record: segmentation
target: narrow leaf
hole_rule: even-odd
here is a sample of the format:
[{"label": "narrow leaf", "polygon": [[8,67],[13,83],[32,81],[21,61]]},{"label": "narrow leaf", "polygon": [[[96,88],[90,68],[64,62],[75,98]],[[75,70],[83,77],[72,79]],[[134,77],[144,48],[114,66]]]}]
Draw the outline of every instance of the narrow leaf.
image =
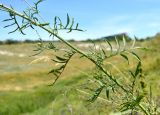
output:
[{"label": "narrow leaf", "polygon": [[62,71],[60,73],[63,71],[66,65],[65,64],[63,65],[58,68],[56,69],[60,71]]},{"label": "narrow leaf", "polygon": [[70,30],[66,33],[68,33],[72,32],[72,29],[68,29]]},{"label": "narrow leaf", "polygon": [[76,29],[78,29],[78,27],[79,23],[76,24]]},{"label": "narrow leaf", "polygon": [[67,61],[60,61],[53,59],[51,60],[57,63],[65,63]]},{"label": "narrow leaf", "polygon": [[111,54],[113,51],[113,49],[111,43],[107,40],[104,41],[107,42],[110,48]]},{"label": "narrow leaf", "polygon": [[59,21],[60,30],[61,28],[62,30],[63,26],[61,19],[58,17],[57,17]]},{"label": "narrow leaf", "polygon": [[13,18],[9,19],[6,19],[1,22],[9,21],[13,20]]},{"label": "narrow leaf", "polygon": [[54,29],[57,29],[57,16],[55,16],[54,21]]},{"label": "narrow leaf", "polygon": [[104,49],[102,49],[103,55],[106,56],[106,51],[105,53]]},{"label": "narrow leaf", "polygon": [[120,44],[118,39],[117,38],[116,36],[115,39],[117,46],[117,53],[119,53],[120,49]]},{"label": "narrow leaf", "polygon": [[123,50],[125,50],[126,44],[126,40],[124,36],[123,37],[123,43],[124,47]]},{"label": "narrow leaf", "polygon": [[34,20],[37,21],[38,21],[38,18],[37,17],[33,17]]},{"label": "narrow leaf", "polygon": [[141,62],[139,62],[136,68],[135,75],[136,77],[141,71]]},{"label": "narrow leaf", "polygon": [[71,30],[74,24],[74,18],[72,18],[72,22],[70,28]]},{"label": "narrow leaf", "polygon": [[106,91],[106,95],[109,100],[109,89],[107,87]]},{"label": "narrow leaf", "polygon": [[129,71],[133,78],[135,78],[135,77],[134,73],[130,70]]},{"label": "narrow leaf", "polygon": [[139,61],[141,61],[140,57],[135,53],[133,52],[131,52],[135,58]]},{"label": "narrow leaf", "polygon": [[75,29],[78,31],[84,31],[86,30],[79,29]]},{"label": "narrow leaf", "polygon": [[39,26],[48,26],[50,24],[48,23],[42,23],[44,24],[39,24]]},{"label": "narrow leaf", "polygon": [[127,60],[129,66],[129,60],[127,56],[121,53],[120,55],[125,59]]},{"label": "narrow leaf", "polygon": [[73,29],[72,26],[73,28],[74,22],[74,18],[72,18],[72,22],[68,32],[66,33],[70,33]]},{"label": "narrow leaf", "polygon": [[59,76],[57,75],[61,73],[56,69],[52,69],[52,70],[48,72],[48,74],[52,73],[57,76]]},{"label": "narrow leaf", "polygon": [[13,33],[19,29],[17,27],[16,29],[8,33],[9,34]]},{"label": "narrow leaf", "polygon": [[17,23],[13,23],[11,24],[3,27],[5,28],[15,25]]},{"label": "narrow leaf", "polygon": [[102,91],[104,87],[105,86],[102,86],[97,89],[96,90],[94,93],[95,94],[91,97],[90,101],[93,102],[96,100]]},{"label": "narrow leaf", "polygon": [[70,22],[70,19],[68,13],[67,14],[67,22],[65,28],[65,30],[68,26]]},{"label": "narrow leaf", "polygon": [[67,59],[60,57],[61,56],[56,56],[57,59],[61,61],[66,61]]},{"label": "narrow leaf", "polygon": [[136,40],[136,39],[137,38],[133,39],[133,44],[132,42],[131,48],[134,48]]}]

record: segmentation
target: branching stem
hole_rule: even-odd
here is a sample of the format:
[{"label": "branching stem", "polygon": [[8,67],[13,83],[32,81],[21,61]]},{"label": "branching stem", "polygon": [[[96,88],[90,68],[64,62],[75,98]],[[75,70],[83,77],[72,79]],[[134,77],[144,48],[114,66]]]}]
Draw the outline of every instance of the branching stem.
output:
[{"label": "branching stem", "polygon": [[[7,12],[16,16],[18,16],[28,21],[35,26],[37,26],[48,32],[50,34],[56,37],[68,46],[73,50],[78,53],[82,55],[94,63],[103,73],[107,75],[110,80],[112,81],[119,87],[124,91],[124,93],[128,94],[130,92],[125,88],[124,87],[124,86],[118,82],[115,78],[111,77],[113,76],[109,74],[108,71],[105,70],[103,66],[97,63],[96,60],[95,60],[88,55],[88,54],[81,50],[76,47],[64,39],[56,33],[51,28],[47,28],[47,27],[42,25],[41,23],[37,22],[34,20],[33,20],[29,17],[28,16],[18,12],[13,9],[2,4],[0,4],[0,10]],[[150,115],[147,110],[142,106],[144,105],[138,104],[139,108],[147,115]]]}]

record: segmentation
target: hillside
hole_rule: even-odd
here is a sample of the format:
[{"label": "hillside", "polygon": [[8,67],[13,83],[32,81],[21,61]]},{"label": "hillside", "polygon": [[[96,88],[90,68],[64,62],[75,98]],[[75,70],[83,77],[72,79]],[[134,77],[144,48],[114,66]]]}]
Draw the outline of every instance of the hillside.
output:
[{"label": "hillside", "polygon": [[[30,115],[41,115],[48,114],[46,115],[71,114],[95,115],[100,114],[108,114],[113,111],[110,107],[110,104],[99,98],[96,102],[89,104],[85,101],[90,97],[86,92],[82,92],[83,86],[89,78],[90,73],[91,74],[94,67],[90,62],[83,58],[79,59],[79,56],[75,56],[70,63],[60,79],[54,86],[47,86],[53,82],[54,78],[52,75],[48,75],[49,70],[56,64],[49,60],[52,56],[52,51],[48,51],[44,52],[39,55],[35,56],[30,55],[34,54],[35,44],[31,43],[22,43],[20,44],[4,45],[0,45],[0,100],[0,115],[15,115],[19,114]],[[148,84],[147,88],[152,85],[154,99],[156,100],[158,106],[160,107],[160,95],[159,91],[160,87],[160,44],[160,34],[157,35],[141,42],[137,41],[136,45],[148,48],[149,49],[145,51],[141,51],[141,50],[137,52],[140,56],[142,58],[144,71],[144,75]],[[72,42],[79,47],[86,43],[82,42]],[[116,63],[123,67],[124,66],[120,61],[116,62]],[[63,44],[57,42],[57,44],[64,48]],[[115,61],[114,59],[109,61]],[[80,47],[83,49],[85,47]]]}]

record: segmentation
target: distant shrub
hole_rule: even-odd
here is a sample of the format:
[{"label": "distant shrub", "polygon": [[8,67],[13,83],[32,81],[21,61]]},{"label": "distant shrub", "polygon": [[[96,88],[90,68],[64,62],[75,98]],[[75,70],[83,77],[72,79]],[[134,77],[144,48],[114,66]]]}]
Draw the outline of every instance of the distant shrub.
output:
[{"label": "distant shrub", "polygon": [[113,35],[103,37],[100,39],[107,39],[109,41],[114,41],[115,40],[115,36],[119,41],[120,39],[122,42],[123,38],[123,36],[126,40],[127,41],[131,41],[132,39],[126,34],[128,33],[121,33]]},{"label": "distant shrub", "polygon": [[4,44],[3,43],[3,41],[0,41],[0,45]]},{"label": "distant shrub", "polygon": [[33,43],[35,41],[27,39],[22,42],[26,43]]},{"label": "distant shrub", "polygon": [[8,45],[12,44],[16,44],[20,42],[17,40],[8,39],[4,41],[4,44],[8,44]]},{"label": "distant shrub", "polygon": [[66,41],[70,42],[75,42],[75,40],[73,39],[71,39]]}]

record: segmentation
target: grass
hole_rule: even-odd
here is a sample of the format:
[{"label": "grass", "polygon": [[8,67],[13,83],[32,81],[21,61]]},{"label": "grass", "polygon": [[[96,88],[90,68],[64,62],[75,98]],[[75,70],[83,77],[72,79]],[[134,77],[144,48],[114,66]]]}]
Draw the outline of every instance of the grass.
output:
[{"label": "grass", "polygon": [[1,107],[4,107],[0,109],[2,115],[12,114],[15,115],[22,113],[29,112],[31,112],[40,107],[44,107],[44,106],[55,98],[55,95],[51,94],[49,90],[49,88],[43,88],[39,89],[34,90],[36,91],[28,92],[20,92],[18,93],[14,91],[10,92],[1,92],[1,104],[0,102]]},{"label": "grass", "polygon": [[[14,91],[1,91],[0,94],[1,99],[0,106],[1,106],[0,111],[1,115],[6,115],[10,114],[15,115],[19,114],[34,115],[42,115],[47,113],[47,115],[60,114],[71,114],[73,111],[73,114],[79,113],[80,114],[88,114],[92,115],[95,114],[95,115],[102,109],[94,104],[93,103],[91,107],[83,100],[87,99],[88,95],[84,96],[79,92],[72,88],[78,88],[80,83],[82,83],[82,79],[88,76],[81,75],[80,76],[76,76],[72,79],[65,81],[59,81],[54,87],[44,86],[35,87],[31,90],[25,91],[18,91],[20,92]],[[105,110],[104,112],[105,108],[103,111],[104,115]],[[101,103],[104,105],[103,101]],[[100,102],[95,102],[98,103]]]},{"label": "grass", "polygon": [[[39,55],[39,57],[28,57],[35,52],[33,51],[35,44],[18,44],[16,45],[1,45],[0,48],[1,51],[7,51],[14,54],[13,56],[5,55],[0,55],[0,108],[0,115],[16,115],[20,114],[27,115],[54,115],[52,114],[61,115],[71,115],[69,114],[78,115],[95,115],[99,114],[103,115],[108,114],[113,111],[111,105],[103,100],[99,99],[93,103],[87,103],[85,100],[89,98],[88,94],[75,89],[81,89],[86,80],[91,76],[91,70],[95,67],[91,63],[85,59],[79,59],[78,56],[74,56],[58,82],[52,87],[46,86],[51,83],[52,83],[53,77],[47,74],[48,72],[55,64],[49,61],[40,60],[38,63],[29,64],[34,60],[42,56],[46,56],[52,57],[52,51],[48,51]],[[160,106],[160,101],[159,99],[160,95],[159,91],[160,85],[160,71],[159,73],[160,67],[159,68],[160,62],[160,47],[159,45],[160,41],[160,37],[155,36],[157,37],[154,39],[142,42],[138,42],[138,45],[146,47],[151,50],[145,51],[138,51],[139,55],[142,57],[143,61],[144,74],[146,78],[147,83],[152,85],[153,94],[158,105]],[[124,63],[119,61],[117,63],[118,58],[114,59],[107,61],[112,62],[122,67],[126,67]],[[23,57],[18,56],[18,54],[25,54],[25,56]],[[24,49],[24,51],[21,50]]]}]

